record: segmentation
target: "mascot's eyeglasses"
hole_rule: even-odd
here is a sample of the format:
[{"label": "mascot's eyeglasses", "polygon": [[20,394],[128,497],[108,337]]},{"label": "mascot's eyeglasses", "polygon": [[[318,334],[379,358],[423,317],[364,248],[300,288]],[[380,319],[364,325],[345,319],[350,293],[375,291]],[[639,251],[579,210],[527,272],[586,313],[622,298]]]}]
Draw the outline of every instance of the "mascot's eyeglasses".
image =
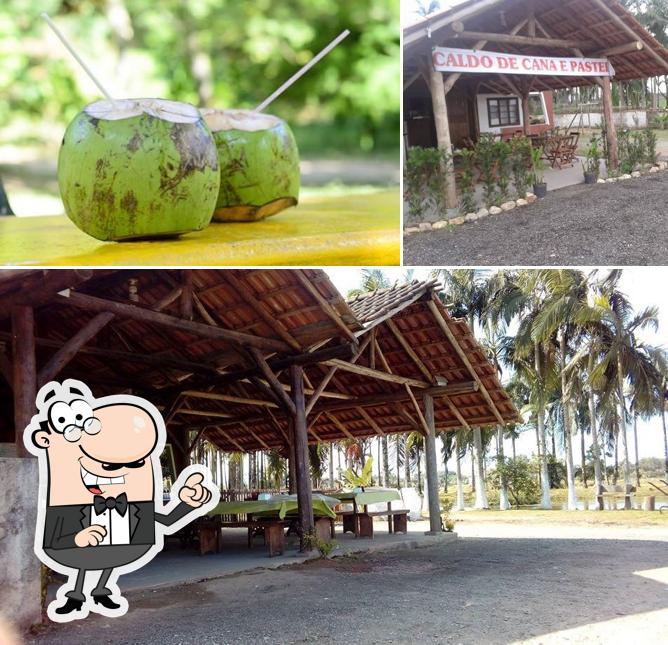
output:
[{"label": "mascot's eyeglasses", "polygon": [[80,440],[83,432],[90,435],[94,435],[100,432],[102,425],[99,419],[95,417],[90,417],[85,420],[81,426],[72,424],[66,427],[63,432],[64,438],[69,442],[76,442]]}]

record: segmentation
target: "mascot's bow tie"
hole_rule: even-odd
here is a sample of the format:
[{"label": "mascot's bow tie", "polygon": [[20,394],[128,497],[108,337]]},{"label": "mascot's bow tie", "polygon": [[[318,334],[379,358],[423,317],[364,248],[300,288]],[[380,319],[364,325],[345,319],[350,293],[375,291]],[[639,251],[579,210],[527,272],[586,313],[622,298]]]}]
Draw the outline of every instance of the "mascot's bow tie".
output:
[{"label": "mascot's bow tie", "polygon": [[99,495],[94,496],[94,504],[93,504],[95,511],[98,515],[103,513],[108,509],[116,509],[121,516],[124,516],[127,510],[128,503],[126,494],[122,493],[116,497],[109,497],[105,498]]}]

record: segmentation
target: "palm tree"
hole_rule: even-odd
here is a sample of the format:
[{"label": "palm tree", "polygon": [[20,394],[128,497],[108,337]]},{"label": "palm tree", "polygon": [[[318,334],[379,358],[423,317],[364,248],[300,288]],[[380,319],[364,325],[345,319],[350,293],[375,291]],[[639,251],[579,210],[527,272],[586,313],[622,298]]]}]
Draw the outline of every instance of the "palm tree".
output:
[{"label": "palm tree", "polygon": [[654,307],[649,307],[636,314],[628,299],[617,287],[619,278],[616,274],[600,284],[601,292],[591,312],[592,317],[596,316],[609,332],[606,338],[601,359],[593,374],[600,375],[609,369],[614,372],[617,398],[620,408],[618,417],[623,459],[625,486],[631,487],[627,435],[627,414],[625,402],[625,380],[630,380],[638,388],[639,396],[648,398],[652,389],[658,385],[660,378],[653,362],[652,351],[636,340],[635,332],[639,330],[649,328],[656,330],[658,326],[658,310]]},{"label": "palm tree", "polygon": [[556,335],[559,349],[561,384],[561,393],[563,405],[568,494],[568,510],[577,510],[577,499],[574,476],[572,441],[575,421],[573,388],[574,384],[573,370],[569,370],[569,360],[572,354],[571,341],[581,338],[582,329],[577,326],[578,316],[587,305],[588,283],[583,271],[569,270],[537,270],[537,278],[547,294],[543,308],[537,316],[531,335],[537,340],[547,341]]}]

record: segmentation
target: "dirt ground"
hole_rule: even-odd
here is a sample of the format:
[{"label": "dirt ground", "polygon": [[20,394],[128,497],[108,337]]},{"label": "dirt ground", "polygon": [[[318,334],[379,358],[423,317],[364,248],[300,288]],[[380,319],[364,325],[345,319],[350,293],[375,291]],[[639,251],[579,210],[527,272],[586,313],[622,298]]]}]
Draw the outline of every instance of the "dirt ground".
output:
[{"label": "dirt ground", "polygon": [[401,643],[414,642],[455,643],[564,642],[660,642],[668,629],[668,527],[643,527],[626,536],[623,526],[613,531],[608,527],[570,525],[561,537],[558,527],[468,522],[459,524],[460,539],[442,545],[408,551],[325,560],[269,571],[257,571],[176,588],[129,594],[130,611],[123,619],[109,619],[97,616],[65,626],[51,627],[29,642],[68,643],[92,641],[99,643]]},{"label": "dirt ground", "polygon": [[415,266],[516,266],[608,265],[613,266],[644,265],[662,265],[666,263],[668,244],[668,228],[665,223],[668,210],[668,174],[659,173],[610,185],[574,186],[550,192],[546,198],[533,205],[452,228],[412,235],[404,240],[404,264]]}]

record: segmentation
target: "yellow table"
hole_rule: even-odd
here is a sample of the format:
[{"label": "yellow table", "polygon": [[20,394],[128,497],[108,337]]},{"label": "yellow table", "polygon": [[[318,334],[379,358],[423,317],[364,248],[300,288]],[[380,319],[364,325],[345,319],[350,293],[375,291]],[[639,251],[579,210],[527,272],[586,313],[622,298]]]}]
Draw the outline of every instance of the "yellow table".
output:
[{"label": "yellow table", "polygon": [[280,266],[287,265],[320,266],[343,265],[376,266],[400,264],[400,201],[398,188],[382,192],[338,197],[306,197],[298,207],[289,209],[264,221],[251,223],[212,224],[203,231],[168,240],[136,242],[100,242],[77,229],[66,216],[29,217],[0,217],[0,265],[119,266]]}]

